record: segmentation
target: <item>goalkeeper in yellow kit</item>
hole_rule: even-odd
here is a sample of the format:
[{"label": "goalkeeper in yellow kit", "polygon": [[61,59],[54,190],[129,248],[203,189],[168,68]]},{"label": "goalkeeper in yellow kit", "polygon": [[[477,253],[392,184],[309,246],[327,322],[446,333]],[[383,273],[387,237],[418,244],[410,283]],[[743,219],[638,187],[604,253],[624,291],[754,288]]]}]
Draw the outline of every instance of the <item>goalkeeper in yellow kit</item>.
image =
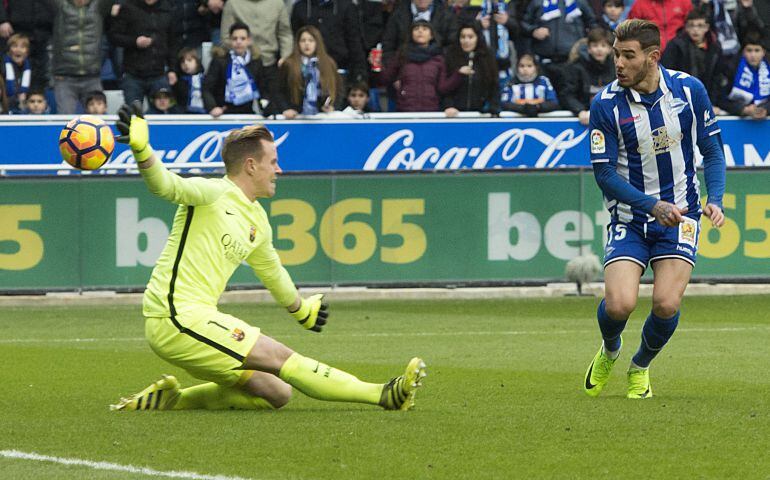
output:
[{"label": "goalkeeper in yellow kit", "polygon": [[152,349],[163,359],[207,383],[182,389],[175,377],[166,375],[143,390],[110,406],[115,410],[251,409],[280,408],[289,401],[293,387],[311,397],[322,400],[366,403],[392,410],[407,410],[413,406],[415,391],[425,374],[425,363],[417,357],[410,361],[404,374],[384,384],[363,382],[354,376],[297,353],[242,320],[218,311],[217,302],[236,268],[245,261],[273,296],[306,329],[319,333],[329,317],[322,295],[301,298],[272,245],[272,231],[266,212],[256,199],[273,197],[277,177],[281,172],[272,135],[264,126],[248,126],[231,132],[224,141],[222,152],[226,173],[223,178],[183,178],[167,170],[155,156],[149,142],[148,127],[138,104],[120,108],[117,127],[121,134],[117,140],[129,144],[146,184],[152,193],[178,205],[170,235],[154,269],[143,298],[146,337]]}]

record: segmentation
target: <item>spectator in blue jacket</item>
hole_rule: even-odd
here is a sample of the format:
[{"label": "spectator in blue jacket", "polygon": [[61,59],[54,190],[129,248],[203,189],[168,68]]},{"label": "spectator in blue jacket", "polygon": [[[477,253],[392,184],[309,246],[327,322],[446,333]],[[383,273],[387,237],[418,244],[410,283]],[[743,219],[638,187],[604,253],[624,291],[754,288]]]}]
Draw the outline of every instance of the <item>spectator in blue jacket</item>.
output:
[{"label": "spectator in blue jacket", "polygon": [[530,117],[535,117],[539,114],[556,110],[559,104],[555,91],[548,77],[539,75],[538,67],[532,54],[524,54],[519,57],[515,76],[511,82],[506,85],[501,94],[501,101],[503,110],[512,111]]}]

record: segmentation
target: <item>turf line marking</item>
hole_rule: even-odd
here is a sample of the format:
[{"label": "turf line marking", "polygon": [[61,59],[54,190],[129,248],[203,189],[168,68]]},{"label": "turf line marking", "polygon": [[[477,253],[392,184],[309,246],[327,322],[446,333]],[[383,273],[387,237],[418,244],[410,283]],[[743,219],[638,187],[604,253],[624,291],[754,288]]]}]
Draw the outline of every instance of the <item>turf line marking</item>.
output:
[{"label": "turf line marking", "polygon": [[[462,331],[440,332],[379,332],[336,334],[333,337],[400,337],[459,336],[487,336],[554,335],[591,334],[596,333],[597,329],[583,329],[581,330],[553,330],[531,331]],[[108,338],[60,338],[56,339],[34,338],[0,339],[0,344],[47,343],[88,343],[113,341],[118,342],[130,341],[135,342],[143,342],[147,340],[143,337],[110,337]],[[681,328],[677,331],[688,333],[707,333],[757,331],[770,331],[770,326],[758,326],[754,327]],[[307,337],[302,334],[285,334],[279,338],[290,338]],[[639,331],[629,327],[628,332],[637,332]]]},{"label": "turf line marking", "polygon": [[66,458],[23,452],[16,450],[0,450],[0,456],[7,458],[49,462],[68,465],[82,466],[99,470],[119,471],[157,477],[163,477],[189,479],[196,480],[249,480],[242,477],[238,477],[219,475],[209,475],[192,472],[182,471],[161,471],[146,467],[139,467],[131,465],[124,465],[107,462],[100,462],[70,458]]}]

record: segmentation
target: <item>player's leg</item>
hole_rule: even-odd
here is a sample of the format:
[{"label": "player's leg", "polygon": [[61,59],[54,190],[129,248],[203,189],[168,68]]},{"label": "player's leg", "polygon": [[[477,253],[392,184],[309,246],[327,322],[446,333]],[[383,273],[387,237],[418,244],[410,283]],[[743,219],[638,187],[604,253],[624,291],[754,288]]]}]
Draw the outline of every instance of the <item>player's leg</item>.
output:
[{"label": "player's leg", "polygon": [[605,269],[604,275],[605,281],[605,298],[601,301],[597,310],[597,319],[602,338],[602,344],[585,373],[584,390],[590,396],[598,396],[609,379],[610,373],[619,355],[622,343],[621,335],[626,325],[628,318],[636,305],[640,278],[643,272],[642,266],[634,261],[626,260],[619,260],[608,264]]},{"label": "player's leg", "polygon": [[605,294],[597,309],[597,320],[602,339],[602,344],[589,365],[585,375],[583,389],[590,396],[598,396],[608,381],[612,369],[619,355],[622,344],[621,335],[626,325],[627,320],[636,306],[640,279],[649,258],[649,249],[646,239],[646,231],[643,226],[632,223],[613,222],[608,227],[608,237],[605,252],[604,272]]},{"label": "player's leg", "polygon": [[643,326],[640,345],[637,352],[634,356],[629,371],[629,381],[628,398],[645,398],[653,396],[650,385],[648,368],[651,362],[672,336],[677,327],[679,319],[679,308],[693,268],[692,264],[682,259],[674,258],[656,260],[652,265],[654,273],[653,302],[653,307]]},{"label": "player's leg", "polygon": [[287,404],[291,397],[291,386],[287,384],[272,374],[256,371],[244,371],[240,382],[234,386],[221,385],[216,383],[210,382],[186,388],[181,390],[179,400],[173,405],[172,409],[177,410],[198,409],[215,410],[235,409],[240,410],[278,409]]},{"label": "player's leg", "polygon": [[418,357],[411,360],[404,374],[385,384],[363,382],[353,375],[297,353],[272,338],[262,335],[258,340],[244,362],[244,368],[272,373],[304,394],[318,400],[354,402],[379,405],[387,409],[408,409],[413,405],[415,392],[425,374],[425,365]]}]

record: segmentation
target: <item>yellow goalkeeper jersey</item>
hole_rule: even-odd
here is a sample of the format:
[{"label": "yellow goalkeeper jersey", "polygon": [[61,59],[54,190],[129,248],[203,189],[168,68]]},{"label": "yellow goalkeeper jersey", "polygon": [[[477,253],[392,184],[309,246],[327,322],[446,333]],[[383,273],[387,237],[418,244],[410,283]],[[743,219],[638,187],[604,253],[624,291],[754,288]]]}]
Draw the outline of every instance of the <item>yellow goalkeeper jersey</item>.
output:
[{"label": "yellow goalkeeper jersey", "polygon": [[150,191],[157,196],[179,205],[168,240],[158,260],[144,294],[143,312],[146,317],[168,317],[203,308],[216,308],[218,300],[235,270],[243,262],[247,263],[280,305],[289,307],[296,298],[297,291],[288,273],[282,265],[272,243],[272,231],[266,212],[259,203],[250,201],[239,187],[226,177],[213,179],[199,177],[183,178],[167,170],[161,162],[157,161],[149,168],[140,170]]}]

